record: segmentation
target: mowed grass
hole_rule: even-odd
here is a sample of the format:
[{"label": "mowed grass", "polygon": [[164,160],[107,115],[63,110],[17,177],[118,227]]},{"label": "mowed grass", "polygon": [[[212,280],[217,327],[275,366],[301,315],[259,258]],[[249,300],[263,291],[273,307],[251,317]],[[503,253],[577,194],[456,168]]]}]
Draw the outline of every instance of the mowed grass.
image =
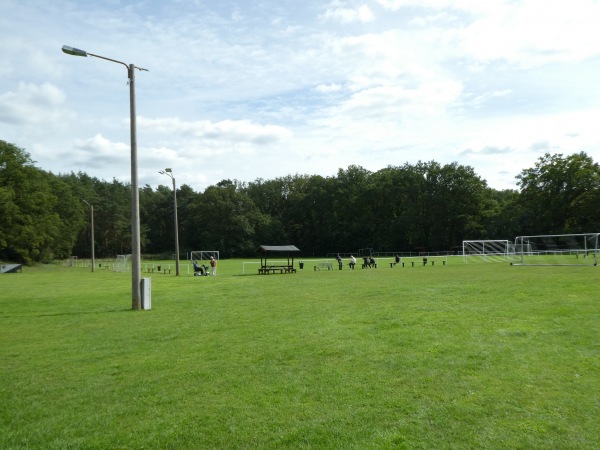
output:
[{"label": "mowed grass", "polygon": [[183,276],[143,273],[152,278],[152,311],[131,311],[131,274],[56,266],[25,268],[21,274],[0,274],[0,449],[35,448],[379,449],[384,448],[463,449],[469,448],[592,449],[600,446],[600,338],[599,269],[595,267],[512,267],[507,264],[462,264],[459,260],[433,266],[394,267],[380,261],[379,269],[314,271],[312,261],[296,274],[256,276],[256,267],[246,265],[243,276],[241,261],[220,261],[218,277],[193,277],[182,269]]}]

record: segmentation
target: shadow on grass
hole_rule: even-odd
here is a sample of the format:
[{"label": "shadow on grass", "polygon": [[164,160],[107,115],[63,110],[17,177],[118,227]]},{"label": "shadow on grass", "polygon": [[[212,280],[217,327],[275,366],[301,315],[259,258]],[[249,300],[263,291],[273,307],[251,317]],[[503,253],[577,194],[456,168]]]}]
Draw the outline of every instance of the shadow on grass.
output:
[{"label": "shadow on grass", "polygon": [[36,317],[44,317],[67,316],[89,315],[98,314],[106,314],[122,312],[137,312],[129,308],[120,308],[116,309],[101,311],[78,311],[68,312],[52,313],[40,314],[34,316]]}]

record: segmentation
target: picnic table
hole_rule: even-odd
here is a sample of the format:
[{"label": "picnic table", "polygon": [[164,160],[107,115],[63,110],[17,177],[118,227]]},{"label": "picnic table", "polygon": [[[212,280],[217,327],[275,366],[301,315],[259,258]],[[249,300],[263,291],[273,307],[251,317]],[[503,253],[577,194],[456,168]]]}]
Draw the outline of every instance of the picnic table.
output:
[{"label": "picnic table", "polygon": [[258,269],[258,273],[261,274],[269,274],[277,272],[282,273],[295,273],[296,269],[291,265],[270,265],[268,266],[262,266]]}]

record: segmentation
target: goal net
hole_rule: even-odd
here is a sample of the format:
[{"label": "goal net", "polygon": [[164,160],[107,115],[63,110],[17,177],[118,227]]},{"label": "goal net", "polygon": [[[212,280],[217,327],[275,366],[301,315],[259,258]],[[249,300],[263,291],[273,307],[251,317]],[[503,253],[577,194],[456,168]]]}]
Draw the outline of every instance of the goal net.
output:
[{"label": "goal net", "polygon": [[209,260],[212,255],[216,260],[219,260],[219,251],[191,251],[190,254],[190,260],[196,261]]},{"label": "goal net", "polygon": [[76,256],[70,256],[64,263],[65,266],[70,266],[74,267],[77,266],[78,257]]},{"label": "goal net", "polygon": [[463,262],[503,262],[510,261],[514,247],[510,241],[506,240],[465,240],[463,243]]},{"label": "goal net", "polygon": [[128,255],[117,255],[113,268],[114,273],[115,272],[124,272],[128,270],[129,268],[129,262],[131,258],[131,254],[126,254]]},{"label": "goal net", "polygon": [[583,234],[547,235],[527,236],[520,236],[515,239],[513,261],[513,265],[550,265],[573,266],[596,266],[600,255],[599,241],[600,233],[585,233]]}]

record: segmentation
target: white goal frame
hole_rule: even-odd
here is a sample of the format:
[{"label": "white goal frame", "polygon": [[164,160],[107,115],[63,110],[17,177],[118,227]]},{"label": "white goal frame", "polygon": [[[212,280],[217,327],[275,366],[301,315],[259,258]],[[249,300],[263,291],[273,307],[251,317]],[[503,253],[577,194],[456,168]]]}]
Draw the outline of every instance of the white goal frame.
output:
[{"label": "white goal frame", "polygon": [[513,265],[542,266],[597,266],[600,255],[600,233],[582,233],[578,234],[546,235],[518,236],[515,240],[515,248]]},{"label": "white goal frame", "polygon": [[65,260],[64,265],[67,266],[73,266],[71,267],[77,266],[78,258],[77,256],[69,256],[67,260]]},{"label": "white goal frame", "polygon": [[463,240],[463,262],[498,262],[510,260],[513,252],[513,246],[511,242],[507,240]]},{"label": "white goal frame", "polygon": [[129,267],[129,262],[131,258],[132,254],[127,254],[125,255],[117,255],[113,268],[114,273],[115,272],[123,272],[128,271]]},{"label": "white goal frame", "polygon": [[190,260],[193,261],[198,261],[209,260],[212,255],[218,262],[219,258],[219,251],[191,251],[190,254]]}]

